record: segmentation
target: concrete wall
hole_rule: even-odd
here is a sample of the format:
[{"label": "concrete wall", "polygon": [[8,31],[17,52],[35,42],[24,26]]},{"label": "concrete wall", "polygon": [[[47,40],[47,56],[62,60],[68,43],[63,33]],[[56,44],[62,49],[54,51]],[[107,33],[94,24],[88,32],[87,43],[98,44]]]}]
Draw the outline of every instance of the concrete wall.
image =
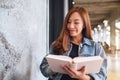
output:
[{"label": "concrete wall", "polygon": [[39,69],[39,66],[43,57],[46,53],[46,12],[47,4],[46,0],[0,0],[0,80],[45,80],[45,79],[42,75]]}]

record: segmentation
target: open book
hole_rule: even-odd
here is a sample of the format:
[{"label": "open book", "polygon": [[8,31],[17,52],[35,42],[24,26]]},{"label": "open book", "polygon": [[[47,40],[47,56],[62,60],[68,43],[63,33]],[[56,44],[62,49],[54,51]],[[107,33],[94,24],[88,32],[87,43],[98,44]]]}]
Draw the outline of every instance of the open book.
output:
[{"label": "open book", "polygon": [[46,56],[47,61],[52,71],[62,73],[68,74],[67,73],[64,69],[62,69],[63,64],[64,65],[70,65],[70,67],[75,68],[73,69],[80,70],[84,65],[86,68],[86,74],[91,73],[98,73],[100,70],[101,64],[102,66],[103,59],[99,56],[84,57],[77,57],[73,58],[73,59],[67,56],[59,55],[50,55]]}]

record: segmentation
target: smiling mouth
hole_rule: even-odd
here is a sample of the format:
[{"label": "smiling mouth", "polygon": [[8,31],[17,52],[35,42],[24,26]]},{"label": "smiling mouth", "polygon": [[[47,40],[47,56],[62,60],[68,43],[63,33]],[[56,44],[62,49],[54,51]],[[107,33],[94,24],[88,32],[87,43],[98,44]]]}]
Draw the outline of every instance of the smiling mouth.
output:
[{"label": "smiling mouth", "polygon": [[70,30],[70,33],[72,33],[76,32],[76,30]]}]

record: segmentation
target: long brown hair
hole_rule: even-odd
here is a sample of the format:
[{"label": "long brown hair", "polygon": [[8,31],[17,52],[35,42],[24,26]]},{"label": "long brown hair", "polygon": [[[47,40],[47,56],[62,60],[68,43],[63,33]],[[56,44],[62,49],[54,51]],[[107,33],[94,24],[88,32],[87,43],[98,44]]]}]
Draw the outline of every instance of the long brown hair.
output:
[{"label": "long brown hair", "polygon": [[92,36],[91,26],[88,13],[83,7],[74,7],[71,9],[70,10],[67,14],[64,21],[63,25],[62,30],[59,37],[55,40],[52,46],[53,48],[53,52],[54,50],[55,54],[63,54],[64,53],[69,49],[70,45],[70,36],[69,32],[67,28],[68,21],[71,14],[75,12],[78,12],[82,18],[84,23],[84,27],[82,31],[83,36],[88,38],[92,40],[93,39]]}]

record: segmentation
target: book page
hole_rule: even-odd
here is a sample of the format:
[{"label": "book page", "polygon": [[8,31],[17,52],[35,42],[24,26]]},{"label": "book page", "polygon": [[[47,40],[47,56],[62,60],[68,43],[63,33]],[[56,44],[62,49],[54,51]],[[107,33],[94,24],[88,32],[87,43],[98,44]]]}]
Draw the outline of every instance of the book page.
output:
[{"label": "book page", "polygon": [[55,55],[49,55],[47,56],[46,57],[46,58],[50,67],[52,70],[52,71],[62,73],[66,73],[64,74],[68,73],[63,69],[62,68],[63,65],[69,65],[70,63],[71,61],[72,63],[72,59],[71,58],[67,56]]},{"label": "book page", "polygon": [[91,60],[102,59],[100,56],[90,56],[88,57],[76,57],[72,60],[75,62],[79,62],[88,61],[90,60],[91,62]]},{"label": "book page", "polygon": [[68,57],[70,56],[58,55],[50,55],[46,56],[46,57],[59,60],[67,61],[71,62],[69,61],[72,61],[72,58]]},{"label": "book page", "polygon": [[77,70],[80,70],[84,65],[86,68],[86,74],[91,73],[98,73],[100,70],[101,64],[102,66],[103,59],[99,56],[94,56],[92,57],[78,57],[74,59],[74,60],[77,65]]}]

